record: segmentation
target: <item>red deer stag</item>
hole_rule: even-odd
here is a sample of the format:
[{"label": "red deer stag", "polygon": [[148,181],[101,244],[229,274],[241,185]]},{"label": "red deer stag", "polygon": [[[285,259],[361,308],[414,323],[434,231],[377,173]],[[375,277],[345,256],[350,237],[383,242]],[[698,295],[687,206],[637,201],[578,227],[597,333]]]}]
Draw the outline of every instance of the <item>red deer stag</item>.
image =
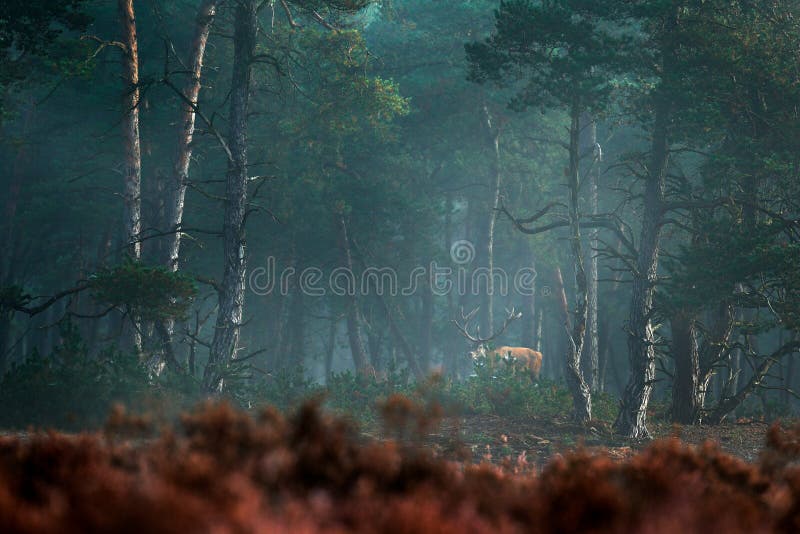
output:
[{"label": "red deer stag", "polygon": [[488,349],[487,343],[500,336],[514,320],[521,318],[522,314],[512,309],[507,311],[507,315],[501,328],[490,336],[485,338],[480,337],[479,328],[475,336],[469,333],[469,322],[479,309],[477,308],[465,316],[461,311],[461,323],[454,319],[453,322],[462,335],[472,343],[474,348],[469,354],[473,361],[486,361],[492,368],[501,360],[512,367],[513,372],[520,371],[527,373],[532,381],[537,381],[541,372],[542,360],[542,353],[526,347],[518,347],[502,346],[495,349]]}]

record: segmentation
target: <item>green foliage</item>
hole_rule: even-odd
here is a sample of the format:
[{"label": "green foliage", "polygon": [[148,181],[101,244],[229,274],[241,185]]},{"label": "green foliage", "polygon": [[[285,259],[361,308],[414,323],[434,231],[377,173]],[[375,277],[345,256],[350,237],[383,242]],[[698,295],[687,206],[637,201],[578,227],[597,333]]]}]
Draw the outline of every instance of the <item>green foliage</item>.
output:
[{"label": "green foliage", "polygon": [[358,421],[370,424],[378,420],[377,403],[396,393],[412,394],[413,388],[407,386],[407,372],[391,372],[385,381],[354,374],[350,372],[332,375],[325,389],[326,406],[338,413],[347,415]]},{"label": "green foliage", "polygon": [[[52,74],[72,71],[76,66],[75,60],[78,56],[72,56],[68,53],[74,48],[74,43],[67,43],[61,37],[64,31],[83,31],[92,20],[83,10],[88,0],[3,0],[0,4],[0,112],[3,112],[3,93],[6,85],[30,76],[34,66]],[[35,61],[45,57],[44,65],[35,65]]]},{"label": "green foliage", "polygon": [[[780,323],[787,329],[800,329],[800,275],[800,245],[791,242],[786,238],[781,225],[767,221],[753,228],[748,228],[724,218],[718,221],[709,221],[704,224],[703,239],[697,239],[691,245],[680,247],[680,253],[664,262],[672,276],[659,296],[660,307],[668,313],[679,309],[696,311],[712,308],[722,302],[734,302],[739,306],[755,308],[768,306],[772,311],[762,328],[767,328]],[[738,286],[746,288],[737,294],[734,289]]]},{"label": "green foliage", "polygon": [[166,318],[181,318],[185,315],[197,292],[194,282],[189,276],[181,273],[175,273],[161,266],[151,267],[127,260],[123,265],[100,271],[89,279],[93,298],[101,303],[124,308],[145,320],[156,320]]},{"label": "green foliage", "polygon": [[304,401],[319,394],[322,389],[306,376],[304,367],[295,365],[290,367],[285,367],[275,371],[267,376],[256,375],[255,379],[248,383],[243,383],[239,390],[233,394],[239,404],[248,407],[270,405],[284,411],[296,408]]},{"label": "green foliage", "polygon": [[15,309],[16,307],[23,306],[29,302],[30,296],[26,294],[23,288],[15,285],[10,285],[12,286],[0,287],[0,313]]},{"label": "green foliage", "polygon": [[605,111],[605,103],[613,87],[608,81],[623,68],[620,56],[628,39],[612,22],[603,2],[533,2],[529,0],[503,0],[495,13],[496,28],[493,34],[483,42],[466,44],[466,50],[470,66],[470,78],[478,82],[491,81],[503,86],[515,87],[516,94],[511,103],[512,108],[522,110],[529,106],[567,108],[600,112]]},{"label": "green foliage", "polygon": [[[553,383],[540,379],[538,383],[533,383],[526,373],[521,373],[504,363],[500,356],[494,355],[478,359],[475,364],[475,375],[463,383],[452,384],[452,395],[462,405],[465,411],[475,413],[491,413],[503,416],[550,416],[569,413],[571,406],[571,397],[567,391]],[[491,357],[495,358],[495,362],[489,361]]]},{"label": "green foliage", "polygon": [[29,426],[75,430],[100,427],[105,420],[111,407],[117,402],[132,407],[142,407],[149,388],[147,373],[134,356],[108,350],[95,357],[90,355],[75,326],[68,321],[60,325],[62,342],[50,355],[45,356],[35,353],[19,365],[14,366],[0,383],[0,399],[3,409],[0,413],[0,428],[24,428]]}]

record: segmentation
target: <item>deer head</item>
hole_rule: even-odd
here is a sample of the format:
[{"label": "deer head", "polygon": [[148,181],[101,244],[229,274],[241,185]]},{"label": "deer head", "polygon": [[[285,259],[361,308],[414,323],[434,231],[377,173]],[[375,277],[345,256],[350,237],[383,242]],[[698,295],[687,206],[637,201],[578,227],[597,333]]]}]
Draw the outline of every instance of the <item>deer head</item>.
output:
[{"label": "deer head", "polygon": [[506,316],[500,329],[491,333],[488,337],[481,337],[479,327],[474,335],[470,333],[470,323],[480,308],[476,308],[469,313],[465,315],[462,308],[461,313],[461,321],[453,318],[453,323],[462,335],[472,343],[473,347],[469,354],[472,360],[487,356],[487,343],[495,339],[505,332],[509,325],[514,321],[522,317],[522,313],[514,310],[516,309],[506,309]]}]

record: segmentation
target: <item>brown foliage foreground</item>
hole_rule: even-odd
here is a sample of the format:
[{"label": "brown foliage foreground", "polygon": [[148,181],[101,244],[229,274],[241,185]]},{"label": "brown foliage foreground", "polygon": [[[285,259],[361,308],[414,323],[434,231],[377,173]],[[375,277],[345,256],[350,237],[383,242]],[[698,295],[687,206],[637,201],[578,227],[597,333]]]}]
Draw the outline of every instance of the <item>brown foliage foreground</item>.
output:
[{"label": "brown foliage foreground", "polygon": [[[312,404],[288,420],[269,410],[256,419],[219,404],[184,417],[181,431],[165,431],[156,439],[139,442],[111,437],[111,433],[73,436],[52,433],[0,440],[0,532],[351,532],[545,532],[556,531],[641,532],[723,532],[800,531],[800,468],[792,462],[800,453],[800,432],[772,428],[766,453],[756,466],[725,454],[711,444],[696,450],[673,440],[659,441],[630,460],[619,462],[579,451],[553,461],[538,475],[521,459],[502,468],[488,465],[463,466],[393,442],[362,442],[345,423],[322,415]],[[137,422],[117,416],[115,431]]]}]

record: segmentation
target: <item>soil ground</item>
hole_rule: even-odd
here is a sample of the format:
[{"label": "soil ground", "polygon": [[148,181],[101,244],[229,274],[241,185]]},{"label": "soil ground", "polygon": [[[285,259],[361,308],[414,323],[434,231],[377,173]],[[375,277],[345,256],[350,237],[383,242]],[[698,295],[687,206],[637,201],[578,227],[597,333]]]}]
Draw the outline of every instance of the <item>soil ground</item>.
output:
[{"label": "soil ground", "polygon": [[[650,441],[632,442],[615,435],[607,422],[597,421],[584,428],[564,418],[505,417],[496,415],[472,415],[444,418],[437,430],[422,437],[422,445],[445,458],[461,461],[502,463],[509,460],[514,461],[522,455],[529,462],[541,467],[556,456],[578,448],[588,449],[599,454],[606,454],[615,459],[626,459],[649,445]],[[726,452],[748,461],[755,461],[764,447],[769,423],[748,420],[736,422],[729,422],[716,426],[681,426],[651,421],[648,426],[655,439],[678,436],[684,443],[700,446],[707,441],[714,441]],[[28,439],[29,432],[0,431],[0,436]],[[376,429],[365,430],[361,434],[370,439],[382,439],[381,432]]]},{"label": "soil ground", "polygon": [[[462,460],[501,462],[508,459],[514,460],[522,454],[528,462],[544,465],[555,456],[575,448],[584,448],[619,459],[627,458],[650,443],[646,441],[633,443],[616,436],[607,422],[597,422],[584,428],[563,419],[512,418],[493,415],[473,415],[464,417],[446,419],[437,432],[429,434],[425,441],[444,457]],[[717,443],[724,451],[748,461],[755,461],[764,447],[769,423],[748,421],[726,423],[716,426],[677,426],[666,423],[650,422],[649,427],[655,439],[677,436],[687,444],[700,445],[709,440]]]}]

